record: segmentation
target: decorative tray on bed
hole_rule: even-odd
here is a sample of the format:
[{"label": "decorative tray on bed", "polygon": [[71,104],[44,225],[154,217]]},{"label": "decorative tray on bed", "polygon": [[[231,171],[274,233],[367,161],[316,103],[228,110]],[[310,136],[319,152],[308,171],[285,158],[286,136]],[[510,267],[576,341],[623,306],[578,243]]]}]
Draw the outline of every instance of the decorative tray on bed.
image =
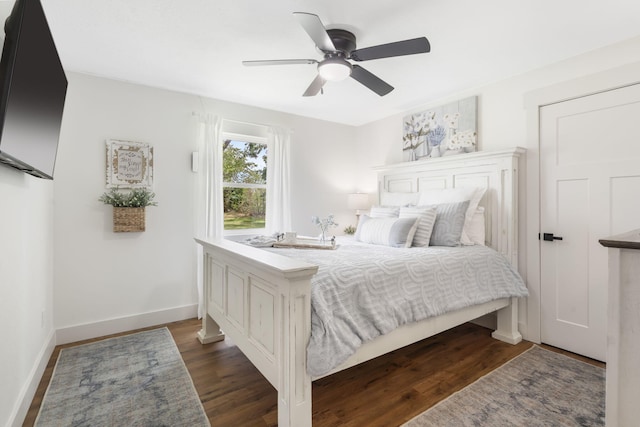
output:
[{"label": "decorative tray on bed", "polygon": [[316,239],[308,239],[298,238],[294,240],[284,240],[278,241],[273,244],[273,247],[278,248],[288,248],[311,249],[328,249],[332,250],[338,248],[335,242],[335,238],[329,240],[323,241]]}]

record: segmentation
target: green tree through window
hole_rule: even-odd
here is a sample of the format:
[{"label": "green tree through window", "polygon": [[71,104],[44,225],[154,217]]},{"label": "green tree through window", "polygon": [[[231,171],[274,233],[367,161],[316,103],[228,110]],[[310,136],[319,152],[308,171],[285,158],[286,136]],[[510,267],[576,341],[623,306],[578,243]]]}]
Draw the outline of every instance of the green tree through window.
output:
[{"label": "green tree through window", "polygon": [[233,140],[223,140],[223,190],[224,212],[224,230],[259,229],[265,227],[267,169],[267,145],[263,143],[248,142]]}]

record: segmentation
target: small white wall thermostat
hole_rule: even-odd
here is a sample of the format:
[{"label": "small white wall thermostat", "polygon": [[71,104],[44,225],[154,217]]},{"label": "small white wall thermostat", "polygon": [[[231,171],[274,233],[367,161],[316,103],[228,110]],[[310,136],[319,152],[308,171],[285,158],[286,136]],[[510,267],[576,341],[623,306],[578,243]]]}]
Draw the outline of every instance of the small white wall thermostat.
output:
[{"label": "small white wall thermostat", "polygon": [[191,167],[193,173],[198,172],[199,158],[199,152],[192,152],[191,163]]}]

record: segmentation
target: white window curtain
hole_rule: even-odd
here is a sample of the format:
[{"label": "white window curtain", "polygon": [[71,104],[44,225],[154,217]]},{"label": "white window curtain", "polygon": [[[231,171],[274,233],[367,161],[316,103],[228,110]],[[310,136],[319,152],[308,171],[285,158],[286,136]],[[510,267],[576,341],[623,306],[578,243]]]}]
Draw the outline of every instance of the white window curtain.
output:
[{"label": "white window curtain", "polygon": [[290,131],[279,127],[269,127],[268,132],[268,145],[269,149],[268,156],[267,176],[266,225],[266,234],[270,235],[276,232],[280,232],[291,231],[290,173]]},{"label": "white window curtain", "polygon": [[[196,208],[196,235],[200,238],[218,238],[223,236],[222,158],[221,129],[222,120],[214,115],[198,115],[197,126],[199,160],[198,165]],[[197,278],[198,300],[198,317],[202,318],[204,313],[203,258],[203,248],[197,244]]]}]

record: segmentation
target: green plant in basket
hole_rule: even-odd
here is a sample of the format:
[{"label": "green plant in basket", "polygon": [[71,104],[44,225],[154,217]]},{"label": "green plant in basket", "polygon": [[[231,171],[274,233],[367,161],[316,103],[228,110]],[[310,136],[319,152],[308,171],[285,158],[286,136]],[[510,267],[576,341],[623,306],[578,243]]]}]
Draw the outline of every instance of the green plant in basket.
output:
[{"label": "green plant in basket", "polygon": [[128,192],[122,192],[116,187],[104,193],[100,196],[99,201],[113,206],[114,207],[136,207],[157,206],[157,202],[154,201],[155,193],[150,191],[146,188],[137,188],[133,189]]}]

